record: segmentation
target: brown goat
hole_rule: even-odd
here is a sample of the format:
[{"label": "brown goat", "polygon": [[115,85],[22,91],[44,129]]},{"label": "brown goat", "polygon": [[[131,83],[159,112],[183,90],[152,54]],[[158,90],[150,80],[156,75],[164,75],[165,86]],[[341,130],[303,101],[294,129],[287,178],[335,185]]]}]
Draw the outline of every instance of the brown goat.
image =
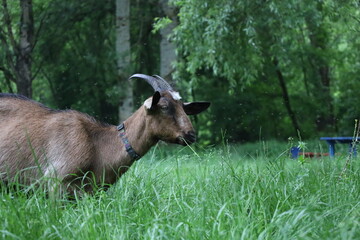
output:
[{"label": "brown goat", "polygon": [[[82,188],[90,193],[93,189],[92,184],[106,185],[112,184],[141,156],[160,140],[183,145],[190,144],[195,141],[195,133],[192,125],[187,115],[197,114],[208,108],[211,103],[203,102],[181,103],[179,94],[173,90],[165,80],[158,76],[149,76],[141,74],[135,74],[130,78],[138,78],[146,80],[155,90],[155,94],[146,100],[142,106],[119,127],[103,124],[85,114],[72,110],[59,111],[50,109],[39,103],[19,95],[9,94],[0,94],[0,178],[3,183],[18,181],[25,184],[31,184],[45,178],[57,179],[70,193],[77,189]],[[85,178],[91,173],[90,178]],[[89,184],[90,179],[94,182]]]}]

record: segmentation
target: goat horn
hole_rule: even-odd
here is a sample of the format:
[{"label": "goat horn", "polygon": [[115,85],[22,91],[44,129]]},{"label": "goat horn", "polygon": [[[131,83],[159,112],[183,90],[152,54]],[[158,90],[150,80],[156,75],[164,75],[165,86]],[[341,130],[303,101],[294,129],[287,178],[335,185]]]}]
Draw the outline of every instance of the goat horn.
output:
[{"label": "goat horn", "polygon": [[134,74],[128,79],[137,78],[143,79],[152,86],[155,91],[160,91],[158,92],[165,91],[173,91],[173,90],[169,83],[164,79],[157,75],[150,76],[143,74]]},{"label": "goat horn", "polygon": [[157,79],[159,84],[160,85],[162,89],[169,91],[173,91],[173,89],[169,83],[164,79],[161,77],[157,75],[153,75],[153,77]]}]

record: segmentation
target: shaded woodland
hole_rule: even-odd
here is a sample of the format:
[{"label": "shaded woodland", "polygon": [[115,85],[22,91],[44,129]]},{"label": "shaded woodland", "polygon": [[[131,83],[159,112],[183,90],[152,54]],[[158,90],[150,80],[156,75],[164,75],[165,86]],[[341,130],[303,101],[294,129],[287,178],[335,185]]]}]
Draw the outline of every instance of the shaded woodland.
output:
[{"label": "shaded woodland", "polygon": [[153,92],[144,82],[130,82],[126,80],[132,73],[157,74],[171,81],[187,101],[205,100],[213,102],[208,112],[193,119],[202,143],[206,144],[221,142],[224,137],[232,142],[254,141],[261,139],[274,139],[285,140],[289,137],[316,138],[320,136],[353,135],[354,121],[360,114],[360,100],[357,94],[360,88],[360,2],[347,0],[284,1],[244,0],[102,0],[85,0],[81,1],[63,0],[0,0],[0,92],[20,93],[58,109],[74,109],[85,112],[101,120],[115,124],[124,119]]}]

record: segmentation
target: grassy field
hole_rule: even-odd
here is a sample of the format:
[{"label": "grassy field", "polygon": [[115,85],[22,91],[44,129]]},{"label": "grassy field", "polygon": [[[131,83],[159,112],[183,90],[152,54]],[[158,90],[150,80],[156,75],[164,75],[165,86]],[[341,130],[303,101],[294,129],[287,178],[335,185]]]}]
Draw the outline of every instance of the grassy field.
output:
[{"label": "grassy field", "polygon": [[[86,196],[82,199],[73,202],[64,200],[55,202],[47,199],[40,190],[29,196],[2,192],[0,198],[0,239],[360,239],[360,166],[359,159],[352,159],[350,167],[342,173],[347,156],[339,156],[333,161],[326,157],[303,161],[289,159],[286,152],[287,146],[272,142],[263,143],[211,148],[194,152],[188,149],[174,148],[171,154],[163,151],[161,147],[155,148],[131,168],[120,181],[106,192],[99,192],[94,196]],[[315,146],[317,152],[321,147]]]}]

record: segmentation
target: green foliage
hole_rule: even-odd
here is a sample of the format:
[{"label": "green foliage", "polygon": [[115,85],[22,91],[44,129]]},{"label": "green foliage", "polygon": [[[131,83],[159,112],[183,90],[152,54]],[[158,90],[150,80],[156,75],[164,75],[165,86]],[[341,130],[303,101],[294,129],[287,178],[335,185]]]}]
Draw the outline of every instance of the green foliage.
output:
[{"label": "green foliage", "polygon": [[[276,71],[280,71],[284,77],[292,108],[300,124],[301,133],[305,138],[317,136],[321,134],[347,134],[352,131],[352,124],[348,124],[357,114],[357,95],[345,93],[357,88],[353,85],[358,83],[358,58],[347,61],[348,56],[358,56],[358,25],[359,13],[357,3],[353,1],[344,1],[340,4],[336,1],[290,1],[285,2],[273,1],[179,1],[174,1],[179,8],[180,25],[176,28],[174,38],[178,45],[178,50],[181,60],[177,66],[177,78],[190,78],[192,82],[206,86],[206,96],[213,100],[212,111],[217,121],[216,126],[227,131],[234,141],[259,139],[259,135],[266,138],[281,138],[285,139],[289,136],[294,136],[291,119],[285,107],[284,100]],[[348,76],[347,71],[356,72],[357,76]],[[274,60],[280,64],[275,67]],[[216,135],[220,135],[218,130]]]},{"label": "green foliage", "polygon": [[[80,110],[107,122],[117,124],[117,109],[122,91],[116,70],[115,37],[115,17],[114,13],[115,1],[109,0],[100,2],[91,0],[83,1],[55,1],[49,1],[47,5],[34,4],[38,21],[38,28],[39,32],[35,54],[36,59],[35,63],[38,74],[34,84],[34,98],[42,101],[51,106],[62,109],[70,108]],[[153,20],[159,11],[151,7],[155,1],[132,2],[131,9],[131,16],[132,26],[131,31],[132,71],[153,74],[158,74],[159,63],[153,59],[158,59],[159,40],[158,35],[151,34]],[[141,102],[151,94],[151,88],[144,84],[136,82],[136,88],[135,97]],[[141,18],[137,17],[142,14]]]},{"label": "green foliage", "polygon": [[159,18],[158,17],[154,19],[155,23],[154,22],[152,33],[156,33],[161,30],[160,29],[164,28],[173,21],[169,18],[168,17],[160,18]]},{"label": "green foliage", "polygon": [[69,1],[52,1],[42,14],[39,15],[43,17],[42,26],[40,30],[41,36],[38,40],[37,52],[39,57],[37,62],[41,64],[41,70],[37,80],[46,83],[52,95],[38,96],[42,98],[52,97],[47,102],[51,100],[52,104],[61,109],[70,108],[81,110],[104,120],[112,122],[116,122],[115,114],[116,106],[112,89],[117,85],[115,62],[113,29],[107,26],[114,24],[114,17],[111,12],[114,7],[113,1],[98,2],[98,1],[77,2]]},{"label": "green foliage", "polygon": [[[196,0],[174,0],[170,2],[177,6],[179,24],[170,38],[176,43],[178,58],[173,76],[176,81],[176,86],[186,101],[212,101],[211,109],[192,119],[203,144],[221,143],[223,136],[233,142],[252,141],[260,139],[285,139],[298,136],[288,106],[299,123],[300,132],[304,139],[317,138],[321,135],[351,135],[353,120],[360,115],[357,91],[360,86],[359,76],[360,22],[359,2],[351,0],[300,1]],[[115,46],[115,0],[100,1],[92,0],[81,1],[59,0],[33,0],[35,22],[36,42],[33,52],[34,98],[56,108],[71,108],[79,110],[111,123],[117,124],[117,111],[122,89],[117,76]],[[160,64],[160,29],[171,22],[162,12],[158,0],[131,1],[131,73],[159,74]],[[16,86],[5,77],[5,72],[1,68],[6,61],[5,51],[0,51],[0,92],[16,92]],[[139,106],[153,92],[145,82],[135,81],[135,105]],[[19,7],[16,1],[8,1],[16,36],[19,14]],[[284,90],[280,85],[279,73],[281,73],[289,98],[285,99]]]}]

